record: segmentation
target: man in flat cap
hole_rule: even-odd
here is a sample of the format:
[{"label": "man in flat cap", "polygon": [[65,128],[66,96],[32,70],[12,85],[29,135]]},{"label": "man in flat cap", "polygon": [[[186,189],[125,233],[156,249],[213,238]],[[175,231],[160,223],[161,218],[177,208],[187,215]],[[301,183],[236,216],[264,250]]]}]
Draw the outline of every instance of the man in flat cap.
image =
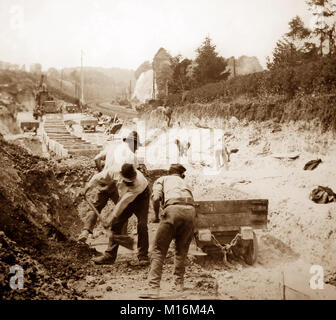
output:
[{"label": "man in flat cap", "polygon": [[108,247],[103,256],[91,259],[97,264],[113,264],[116,259],[119,245],[114,241],[113,236],[122,234],[123,227],[130,217],[135,214],[137,218],[138,248],[138,255],[139,265],[145,266],[149,264],[148,253],[149,242],[148,237],[148,217],[150,194],[147,180],[139,170],[135,169],[133,164],[129,163],[123,164],[119,173],[119,179],[117,184],[120,198],[108,220],[106,222],[104,226],[106,228],[110,227],[112,231]]},{"label": "man in flat cap", "polygon": [[163,207],[163,211],[161,215],[161,221],[156,234],[151,255],[151,262],[149,276],[148,275],[149,288],[148,292],[139,297],[156,298],[159,294],[163,264],[169,247],[172,240],[175,239],[175,259],[174,282],[174,289],[182,292],[184,283],[185,262],[194,231],[194,226],[196,214],[192,191],[184,180],[186,168],[180,164],[171,164],[169,171],[169,175],[161,177],[154,182],[152,196],[154,209],[156,216],[158,216],[161,204]]},{"label": "man in flat cap", "polygon": [[[96,200],[93,204],[100,214],[110,199],[116,204],[119,199],[118,189],[116,184],[121,168],[124,163],[129,163],[133,164],[135,168],[139,168],[138,160],[135,153],[139,146],[141,145],[137,131],[132,131],[128,136],[123,139],[123,142],[118,144],[113,141],[108,143],[106,146],[94,159],[97,168],[99,172],[93,176],[82,191],[83,195],[89,188],[96,187],[98,190]],[[80,241],[85,242],[90,234],[92,234],[94,228],[97,222],[97,217],[95,213],[90,211],[87,216],[83,230],[78,239]],[[104,165],[101,163],[105,161]]]}]

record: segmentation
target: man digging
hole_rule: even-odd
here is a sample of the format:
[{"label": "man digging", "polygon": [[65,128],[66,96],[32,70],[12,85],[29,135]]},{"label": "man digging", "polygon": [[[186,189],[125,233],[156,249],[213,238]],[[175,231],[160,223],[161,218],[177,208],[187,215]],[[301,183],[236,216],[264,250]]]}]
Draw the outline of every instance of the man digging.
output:
[{"label": "man digging", "polygon": [[108,248],[103,255],[92,259],[96,264],[112,264],[116,261],[119,244],[114,240],[114,236],[122,235],[122,230],[124,225],[133,214],[135,214],[137,218],[138,248],[138,255],[139,265],[144,266],[149,264],[148,253],[149,242],[148,237],[148,217],[150,194],[147,180],[142,173],[134,168],[133,164],[127,163],[121,167],[119,180],[117,184],[120,198],[108,220],[104,224],[104,228],[111,228],[112,232],[109,238]]},{"label": "man digging", "polygon": [[[121,167],[124,163],[130,163],[138,167],[138,161],[135,153],[139,146],[141,145],[137,131],[132,131],[123,141],[119,146],[113,143],[109,143],[94,159],[99,173],[95,174],[90,180],[80,194],[85,194],[89,189],[95,186],[98,190],[97,199],[93,204],[100,214],[110,199],[116,204],[119,198],[118,189],[116,184],[118,175]],[[84,224],[84,228],[77,241],[87,242],[86,241],[90,233],[91,235],[97,222],[97,216],[94,212],[90,211]],[[101,162],[105,160],[104,169]],[[126,224],[124,228],[128,228]]]},{"label": "man digging", "polygon": [[140,295],[140,298],[157,298],[159,294],[163,265],[171,240],[175,239],[175,251],[174,290],[183,292],[184,284],[185,262],[194,231],[194,226],[196,214],[192,192],[184,180],[186,168],[179,164],[173,164],[170,167],[168,176],[161,177],[154,182],[152,195],[155,214],[157,215],[161,204],[165,207],[161,215],[161,221],[155,236],[153,247],[151,254],[151,262],[148,280],[149,287],[147,292]]}]

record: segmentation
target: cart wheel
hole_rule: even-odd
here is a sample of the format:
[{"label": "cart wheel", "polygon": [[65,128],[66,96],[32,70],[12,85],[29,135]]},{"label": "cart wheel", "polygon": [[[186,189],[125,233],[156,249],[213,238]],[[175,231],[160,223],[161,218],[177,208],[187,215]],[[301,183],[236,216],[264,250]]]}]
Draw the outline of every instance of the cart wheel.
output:
[{"label": "cart wheel", "polygon": [[247,240],[248,242],[246,250],[243,256],[244,260],[248,265],[252,265],[256,262],[258,253],[258,244],[256,235],[253,231],[253,240]]}]

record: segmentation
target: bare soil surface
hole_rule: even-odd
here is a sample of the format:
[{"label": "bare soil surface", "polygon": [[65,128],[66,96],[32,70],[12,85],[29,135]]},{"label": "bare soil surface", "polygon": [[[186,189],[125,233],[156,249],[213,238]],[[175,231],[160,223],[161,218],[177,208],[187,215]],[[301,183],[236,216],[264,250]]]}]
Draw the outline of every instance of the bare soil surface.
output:
[{"label": "bare soil surface", "polygon": [[[186,271],[186,291],[179,295],[170,290],[174,265],[174,244],[170,248],[164,268],[161,295],[166,299],[281,299],[279,284],[283,269],[300,270],[303,266],[317,264],[323,266],[325,273],[325,281],[335,285],[336,275],[336,262],[334,254],[336,247],[336,203],[316,204],[309,199],[309,194],[315,185],[329,186],[336,192],[334,162],[336,154],[333,144],[334,136],[315,135],[306,131],[297,132],[296,128],[284,127],[272,133],[273,128],[235,127],[230,129],[234,134],[229,147],[240,149],[237,154],[232,155],[228,170],[216,172],[211,169],[211,150],[203,153],[203,163],[195,161],[193,156],[199,155],[200,147],[194,144],[190,161],[186,160],[187,178],[193,189],[196,200],[252,199],[257,198],[269,199],[268,229],[257,232],[259,248],[258,259],[255,265],[249,266],[240,260],[233,260],[230,267],[221,261],[198,255],[194,242],[190,249]],[[136,253],[123,248],[119,249],[117,261],[112,266],[96,266],[90,261],[91,257],[105,251],[107,239],[99,224],[87,245],[79,244],[74,241],[80,232],[83,220],[90,209],[83,199],[77,196],[80,189],[95,171],[93,161],[87,158],[60,160],[47,160],[39,155],[38,141],[27,142],[22,138],[10,143],[0,140],[0,159],[1,163],[0,182],[0,242],[0,291],[2,299],[136,299],[146,286],[148,267],[136,266]],[[15,264],[23,265],[26,275],[25,290],[10,290],[8,269]],[[147,146],[145,154],[157,155],[162,149],[164,138],[160,136]],[[305,162],[320,157],[323,161],[315,171],[303,171]],[[148,169],[168,167],[169,163],[164,156],[160,164],[148,164]],[[129,231],[136,239],[136,218],[130,218]],[[150,223],[149,230],[151,244],[158,224]],[[293,161],[285,157],[290,152],[298,152],[300,157]],[[189,134],[171,129],[171,137]],[[114,206],[110,202],[102,214],[107,214]],[[284,159],[273,158],[274,153],[283,153]],[[176,150],[171,152],[170,162],[176,155]],[[147,175],[152,183],[157,176]]]}]

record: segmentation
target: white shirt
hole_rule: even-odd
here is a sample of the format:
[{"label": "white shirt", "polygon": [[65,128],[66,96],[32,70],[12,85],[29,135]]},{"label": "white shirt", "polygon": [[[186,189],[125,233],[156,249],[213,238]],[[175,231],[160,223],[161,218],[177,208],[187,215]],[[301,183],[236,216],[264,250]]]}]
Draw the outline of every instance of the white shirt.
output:
[{"label": "white shirt", "polygon": [[120,172],[121,166],[125,163],[129,163],[134,164],[135,168],[138,168],[138,163],[137,156],[130,149],[127,143],[123,142],[121,143],[111,142],[94,158],[97,159],[105,157],[105,161],[104,170],[112,168]]},{"label": "white shirt", "polygon": [[118,180],[119,173],[123,164],[128,163],[133,164],[136,170],[138,167],[138,161],[136,155],[130,149],[127,143],[123,142],[119,144],[112,142],[107,145],[95,158],[95,160],[106,156],[104,168],[101,172],[97,174],[91,179],[91,185],[94,181],[103,183],[104,184],[109,184],[113,182]]}]

